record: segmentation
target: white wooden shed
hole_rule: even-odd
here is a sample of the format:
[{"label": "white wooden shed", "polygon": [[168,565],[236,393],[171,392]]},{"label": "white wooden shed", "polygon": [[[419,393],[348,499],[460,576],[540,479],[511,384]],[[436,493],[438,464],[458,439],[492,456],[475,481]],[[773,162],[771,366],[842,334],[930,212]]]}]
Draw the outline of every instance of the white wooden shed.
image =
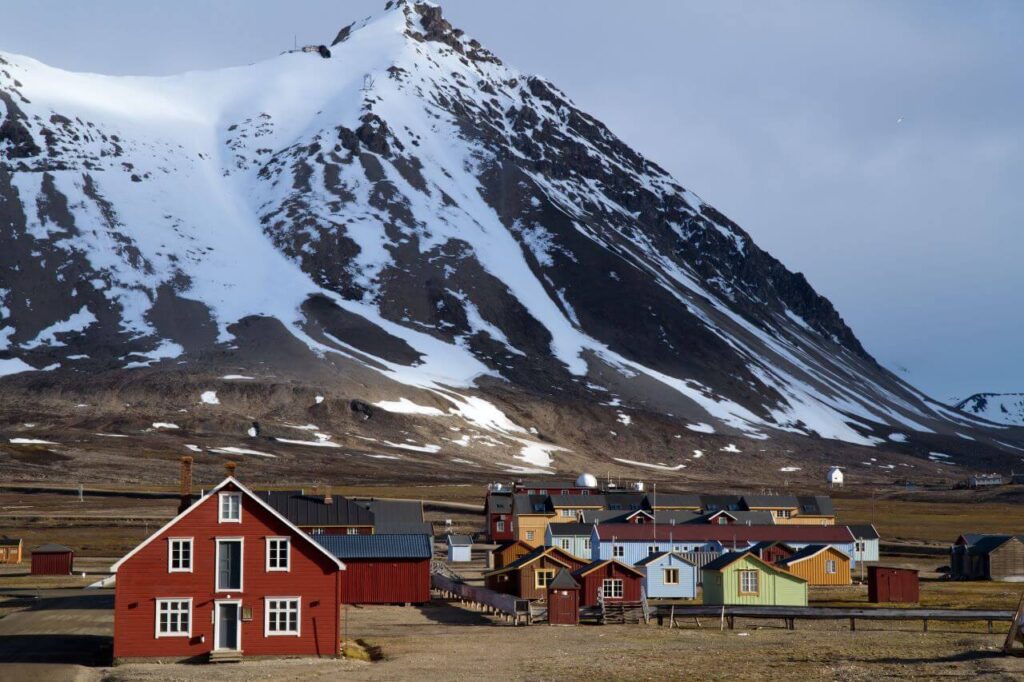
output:
[{"label": "white wooden shed", "polygon": [[467,535],[448,534],[447,538],[448,552],[447,558],[449,562],[468,562],[472,560],[471,552],[472,544],[472,538]]},{"label": "white wooden shed", "polygon": [[827,482],[830,487],[843,487],[844,481],[844,475],[839,467],[834,466],[829,469],[827,476]]}]

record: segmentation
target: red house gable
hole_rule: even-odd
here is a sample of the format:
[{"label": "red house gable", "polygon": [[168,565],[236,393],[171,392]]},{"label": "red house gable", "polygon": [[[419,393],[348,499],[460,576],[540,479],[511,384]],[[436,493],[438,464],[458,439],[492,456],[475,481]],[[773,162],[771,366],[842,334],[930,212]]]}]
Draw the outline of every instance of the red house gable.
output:
[{"label": "red house gable", "polygon": [[235,480],[228,478],[115,564],[114,657],[118,659],[157,657],[171,659],[196,659],[213,651],[238,652],[245,655],[333,656],[340,652],[339,612],[342,563]]}]

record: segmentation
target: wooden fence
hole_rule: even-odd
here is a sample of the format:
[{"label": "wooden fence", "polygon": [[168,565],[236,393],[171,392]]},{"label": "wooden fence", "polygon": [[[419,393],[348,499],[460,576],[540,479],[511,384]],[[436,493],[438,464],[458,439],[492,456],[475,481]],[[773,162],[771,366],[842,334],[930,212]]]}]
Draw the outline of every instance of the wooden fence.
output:
[{"label": "wooden fence", "polygon": [[468,585],[438,574],[431,574],[431,588],[449,597],[477,607],[485,611],[501,617],[515,625],[530,624],[530,601],[494,591],[485,588]]},{"label": "wooden fence", "polygon": [[849,620],[850,630],[856,630],[856,620],[900,621],[922,620],[923,630],[927,633],[929,621],[960,622],[987,622],[989,634],[993,631],[993,622],[1012,622],[1014,613],[1010,611],[955,609],[893,608],[780,607],[686,605],[660,604],[652,607],[652,618],[656,619],[659,625],[664,625],[667,618],[670,628],[680,619],[697,619],[701,617],[719,618],[730,630],[734,628],[735,618],[762,619],[782,619],[787,629],[795,629],[796,620]]}]

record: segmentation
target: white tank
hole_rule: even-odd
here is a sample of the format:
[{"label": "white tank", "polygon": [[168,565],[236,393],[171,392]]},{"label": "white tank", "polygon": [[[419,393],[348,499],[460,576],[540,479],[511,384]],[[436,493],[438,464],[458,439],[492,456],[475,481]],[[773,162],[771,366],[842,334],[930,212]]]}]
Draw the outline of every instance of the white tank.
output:
[{"label": "white tank", "polygon": [[589,473],[583,473],[576,479],[575,486],[583,488],[598,488],[598,483],[596,477]]}]

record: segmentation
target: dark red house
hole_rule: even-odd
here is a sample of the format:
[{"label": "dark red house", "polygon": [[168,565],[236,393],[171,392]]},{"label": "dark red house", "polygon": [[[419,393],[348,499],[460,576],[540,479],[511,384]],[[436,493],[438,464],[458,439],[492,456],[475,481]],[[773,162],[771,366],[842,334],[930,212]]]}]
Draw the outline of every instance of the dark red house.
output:
[{"label": "dark red house", "polygon": [[489,490],[486,499],[487,533],[489,541],[495,543],[509,542],[515,539],[513,508],[513,499],[510,493],[504,492],[494,492]]},{"label": "dark red house", "polygon": [[868,569],[868,581],[869,603],[919,603],[919,575],[918,570],[871,565]]},{"label": "dark red house", "polygon": [[72,573],[74,553],[70,547],[58,544],[45,544],[34,548],[31,552],[31,575],[68,575]]},{"label": "dark red house", "polygon": [[644,578],[644,574],[636,569],[614,560],[597,560],[573,572],[572,576],[580,585],[580,606],[591,606],[599,604],[599,595],[603,595],[605,601],[640,601]]},{"label": "dark red house", "polygon": [[343,563],[233,477],[228,477],[111,567],[116,574],[114,617],[114,659],[157,658],[168,660],[201,660],[205,657],[274,656],[334,656],[340,653],[340,610]]},{"label": "dark red house", "polygon": [[748,550],[767,563],[772,564],[789,558],[795,554],[795,550],[785,543],[779,542],[764,541],[754,545]]},{"label": "dark red house", "polygon": [[324,547],[334,556],[345,563],[346,569],[342,574],[341,602],[349,604],[418,604],[430,601],[430,566],[432,551],[430,537],[422,534],[324,535],[312,536],[314,540]]}]

